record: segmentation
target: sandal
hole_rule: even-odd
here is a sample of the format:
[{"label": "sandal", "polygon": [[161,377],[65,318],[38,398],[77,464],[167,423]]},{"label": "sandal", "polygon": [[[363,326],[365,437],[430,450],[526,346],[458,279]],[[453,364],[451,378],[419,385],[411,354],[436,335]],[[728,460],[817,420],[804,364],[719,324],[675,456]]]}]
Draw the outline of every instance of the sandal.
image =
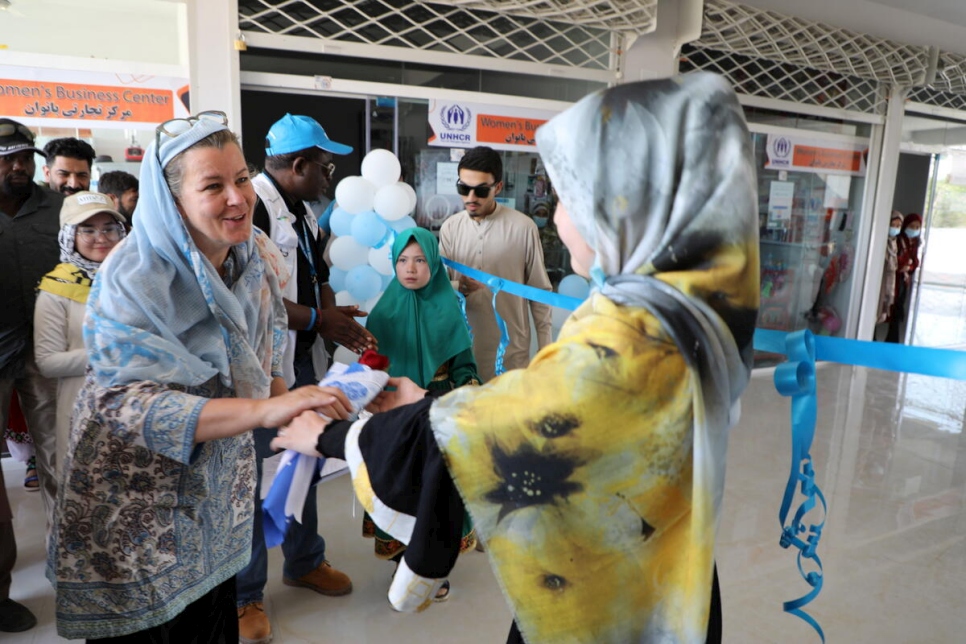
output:
[{"label": "sandal", "polygon": [[[449,599],[451,587],[449,579],[445,580],[437,591],[433,601],[437,603],[444,602]],[[396,567],[391,576],[391,580],[394,579],[399,564],[396,561]]]},{"label": "sandal", "polygon": [[26,472],[26,476],[24,480],[24,486],[27,491],[39,491],[40,487],[36,464],[36,457],[32,457],[27,461]]},{"label": "sandal", "polygon": [[437,603],[444,602],[449,599],[450,593],[450,580],[445,580],[437,591],[433,601]]}]

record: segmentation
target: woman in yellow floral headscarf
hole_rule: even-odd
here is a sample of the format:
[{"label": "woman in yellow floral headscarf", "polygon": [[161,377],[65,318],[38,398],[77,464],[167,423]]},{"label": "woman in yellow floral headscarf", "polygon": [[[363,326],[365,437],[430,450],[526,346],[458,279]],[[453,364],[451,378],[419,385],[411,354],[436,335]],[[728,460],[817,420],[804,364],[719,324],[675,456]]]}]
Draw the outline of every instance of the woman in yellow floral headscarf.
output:
[{"label": "woman in yellow floral headscarf", "polygon": [[[749,374],[759,289],[756,186],[750,140],[738,101],[725,80],[698,73],[684,78],[623,85],[593,94],[550,121],[537,134],[538,147],[562,203],[554,218],[577,271],[592,277],[596,290],[565,324],[556,343],[541,350],[526,369],[511,371],[483,386],[399,407],[425,394],[405,379],[376,404],[382,412],[366,422],[333,424],[320,436],[320,421],[300,416],[276,446],[335,455],[346,452],[358,497],[369,507],[377,507],[409,547],[389,598],[399,610],[422,609],[455,559],[463,501],[482,537],[516,621],[510,640],[532,643],[720,642],[720,617],[711,615],[715,531],[723,487],[727,434]],[[403,495],[392,483],[421,475],[422,487],[415,495]],[[439,543],[450,544],[444,558]]]}]

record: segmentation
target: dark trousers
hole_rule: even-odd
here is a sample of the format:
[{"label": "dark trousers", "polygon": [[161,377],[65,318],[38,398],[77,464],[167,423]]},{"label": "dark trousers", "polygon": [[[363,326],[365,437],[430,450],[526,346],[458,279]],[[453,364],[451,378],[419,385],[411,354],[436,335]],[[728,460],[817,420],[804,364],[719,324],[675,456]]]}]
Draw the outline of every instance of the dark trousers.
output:
[{"label": "dark trousers", "polygon": [[235,598],[235,579],[233,576],[191,604],[180,614],[170,621],[143,631],[117,637],[86,640],[89,644],[236,644],[239,640],[238,619]]},{"label": "dark trousers", "polygon": [[[706,644],[720,644],[722,640],[722,615],[720,590],[716,566],[715,566],[713,579],[713,583]],[[507,644],[524,644],[524,641],[515,621],[514,620],[507,640]]]}]

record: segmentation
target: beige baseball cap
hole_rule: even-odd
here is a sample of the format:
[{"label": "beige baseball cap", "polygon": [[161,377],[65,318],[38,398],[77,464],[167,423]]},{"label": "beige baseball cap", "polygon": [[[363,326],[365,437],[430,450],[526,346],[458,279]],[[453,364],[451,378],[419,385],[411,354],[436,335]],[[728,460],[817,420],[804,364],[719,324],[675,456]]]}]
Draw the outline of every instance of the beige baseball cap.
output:
[{"label": "beige baseball cap", "polygon": [[126,218],[115,209],[113,201],[110,196],[101,193],[86,191],[81,191],[65,198],[60,214],[60,222],[61,226],[69,224],[80,224],[96,214],[103,212],[110,214],[118,221],[122,223],[126,223]]}]

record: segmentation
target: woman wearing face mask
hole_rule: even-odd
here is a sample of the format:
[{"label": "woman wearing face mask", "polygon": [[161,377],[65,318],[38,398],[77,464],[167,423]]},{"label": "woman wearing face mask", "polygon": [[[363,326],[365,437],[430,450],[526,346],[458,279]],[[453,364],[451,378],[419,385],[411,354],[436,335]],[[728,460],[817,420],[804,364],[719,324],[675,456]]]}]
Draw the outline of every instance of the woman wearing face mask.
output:
[{"label": "woman wearing face mask", "polygon": [[886,342],[900,343],[904,340],[907,312],[914,274],[920,264],[920,258],[922,218],[919,214],[911,213],[904,218],[897,240],[897,263],[895,297],[892,316],[889,323],[889,330],[886,338]]},{"label": "woman wearing face mask", "polygon": [[891,215],[889,233],[886,250],[885,263],[880,291],[877,324],[884,324],[891,318],[893,305],[895,300],[896,280],[896,274],[898,267],[898,237],[900,233],[903,220],[902,214],[894,210]]},{"label": "woman wearing face mask", "polygon": [[56,422],[56,450],[55,466],[58,477],[66,451],[71,410],[83,383],[87,360],[82,334],[83,319],[94,276],[104,260],[125,235],[125,217],[115,210],[109,196],[83,190],[66,198],[60,213],[61,229],[59,236],[61,263],[41,280],[35,308],[34,329],[35,353],[39,369],[45,377],[58,379]]}]

